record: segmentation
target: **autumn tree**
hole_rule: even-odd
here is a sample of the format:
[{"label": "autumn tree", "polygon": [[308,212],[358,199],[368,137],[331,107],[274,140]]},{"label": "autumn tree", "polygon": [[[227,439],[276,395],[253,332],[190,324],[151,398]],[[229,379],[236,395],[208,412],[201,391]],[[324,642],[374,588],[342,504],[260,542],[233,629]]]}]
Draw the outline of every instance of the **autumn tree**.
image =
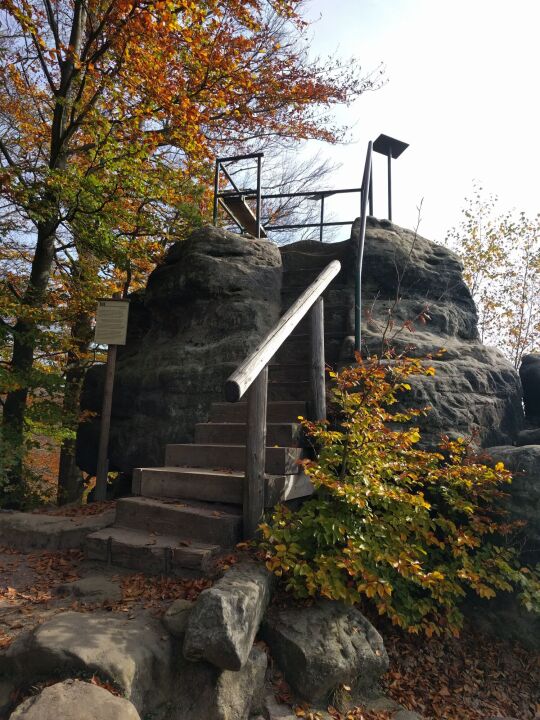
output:
[{"label": "autumn tree", "polygon": [[[3,258],[6,278],[2,293],[2,327],[3,442],[13,450],[8,474],[11,488],[22,480],[25,420],[31,391],[44,383],[39,371],[50,367],[52,353],[78,354],[83,334],[77,328],[81,315],[73,311],[72,292],[76,286],[84,316],[94,300],[89,288],[99,288],[107,273],[113,284],[133,278],[133,259],[138,256],[143,266],[156,258],[156,241],[163,246],[182,222],[205,210],[204,192],[212,154],[222,145],[252,141],[259,136],[334,139],[339,135],[326,110],[334,103],[346,102],[374,84],[371,78],[362,78],[357,67],[308,60],[303,40],[302,2],[285,0],[209,0],[205,2],[129,0],[0,0],[0,87],[0,153],[1,199],[10,219],[3,231],[10,236]],[[46,350],[43,366],[36,365],[42,349]]]},{"label": "autumn tree", "polygon": [[467,200],[460,223],[448,232],[446,242],[459,256],[464,266],[464,276],[470,288],[478,310],[479,330],[482,341],[499,348],[518,369],[523,354],[540,350],[540,307],[537,302],[540,289],[540,215],[530,219],[525,213],[499,212],[497,196],[484,196],[481,188],[476,184],[472,197]]}]

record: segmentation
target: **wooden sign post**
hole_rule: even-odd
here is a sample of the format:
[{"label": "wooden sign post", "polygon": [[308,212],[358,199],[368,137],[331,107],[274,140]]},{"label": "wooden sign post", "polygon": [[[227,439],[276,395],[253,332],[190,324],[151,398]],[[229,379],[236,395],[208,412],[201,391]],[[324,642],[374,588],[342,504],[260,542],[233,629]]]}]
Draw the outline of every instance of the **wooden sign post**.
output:
[{"label": "wooden sign post", "polygon": [[120,299],[120,293],[115,293],[113,299],[99,300],[96,317],[95,343],[108,345],[105,381],[104,385],[96,479],[95,501],[106,501],[108,470],[108,451],[114,379],[117,350],[118,345],[125,345],[126,340],[129,305],[129,301]]}]

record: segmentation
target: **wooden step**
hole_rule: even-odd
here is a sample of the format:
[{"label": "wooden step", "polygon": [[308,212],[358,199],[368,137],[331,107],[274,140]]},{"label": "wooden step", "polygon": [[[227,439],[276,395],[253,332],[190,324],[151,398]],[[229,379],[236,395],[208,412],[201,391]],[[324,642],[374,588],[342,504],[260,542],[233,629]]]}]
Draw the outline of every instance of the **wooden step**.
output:
[{"label": "wooden step", "polygon": [[[267,422],[272,423],[295,422],[299,416],[306,417],[307,413],[307,406],[306,402],[296,401],[273,401],[268,403],[267,414]],[[236,403],[223,402],[213,403],[210,410],[209,422],[246,422],[247,410],[247,403],[244,401]]]},{"label": "wooden step", "polygon": [[[195,444],[204,444],[244,445],[247,437],[247,423],[198,423],[195,428]],[[300,445],[302,436],[301,425],[297,423],[268,423],[267,428],[267,446],[297,447]]]},{"label": "wooden step", "polygon": [[[207,468],[214,470],[244,470],[246,449],[244,445],[186,444],[171,444],[166,446],[165,465]],[[266,447],[266,472],[275,475],[296,474],[299,470],[298,461],[302,458],[303,452],[301,448],[287,447]]]},{"label": "wooden step", "polygon": [[[282,275],[282,288],[302,286],[306,289],[319,276],[332,260],[328,260],[318,267],[304,268],[284,269]],[[342,268],[333,281],[333,283],[340,284],[345,282],[345,278],[350,269],[342,265]]]},{"label": "wooden step", "polygon": [[141,530],[115,526],[105,528],[87,536],[85,544],[85,555],[90,560],[104,562],[150,574],[181,575],[199,575],[207,571],[216,557],[222,550],[219,545],[197,542],[176,536],[159,535]]},{"label": "wooden step", "polygon": [[215,544],[225,547],[231,547],[240,540],[241,526],[241,512],[235,505],[211,504],[194,501],[167,501],[145,497],[121,498],[117,503],[116,512],[116,526],[156,533],[160,535],[174,536],[210,544]]},{"label": "wooden step", "polygon": [[[335,285],[332,282],[324,292],[322,296],[324,300],[325,304],[334,305],[341,305],[347,307],[354,306],[354,288],[348,285]],[[301,285],[291,286],[282,287],[281,295],[282,305],[282,312],[286,311],[299,296],[303,293],[307,286]]]},{"label": "wooden step", "polygon": [[[210,502],[218,502],[242,506],[244,477],[244,473],[212,471],[202,468],[167,467],[143,468],[134,470],[133,494],[145,497],[186,499]],[[265,503],[268,508],[279,502],[312,495],[313,489],[310,480],[304,473],[280,476],[266,475]]]}]

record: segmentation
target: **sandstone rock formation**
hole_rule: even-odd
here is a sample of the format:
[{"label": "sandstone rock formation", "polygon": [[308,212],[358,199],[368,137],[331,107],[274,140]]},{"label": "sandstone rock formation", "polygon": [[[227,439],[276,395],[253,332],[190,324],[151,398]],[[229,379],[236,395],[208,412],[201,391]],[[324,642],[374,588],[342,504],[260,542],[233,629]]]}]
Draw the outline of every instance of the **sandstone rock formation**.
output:
[{"label": "sandstone rock formation", "polygon": [[39,694],[29,698],[19,705],[11,715],[9,720],[97,720],[140,720],[140,716],[131,702],[120,697],[116,697],[103,688],[97,685],[75,680],[68,680],[45,688]]},{"label": "sandstone rock formation", "polygon": [[388,669],[388,657],[381,637],[372,625],[356,608],[348,607],[336,602],[320,600],[309,607],[272,608],[266,616],[262,630],[263,637],[269,645],[273,656],[290,684],[299,695],[310,701],[327,700],[331,692],[343,684],[354,687],[354,692],[372,694],[381,676]]},{"label": "sandstone rock formation", "polygon": [[[223,381],[294,299],[290,286],[306,286],[323,262],[338,258],[344,268],[326,294],[326,331],[327,363],[351,362],[354,328],[354,241],[331,244],[303,241],[278,248],[268,241],[247,238],[207,226],[171,248],[163,264],[151,274],[146,291],[133,298],[127,344],[118,355],[110,447],[111,469],[131,472],[133,467],[160,465],[167,442],[190,442],[197,421],[206,421],[210,402],[223,400]],[[463,279],[461,264],[451,251],[389,222],[368,219],[363,274],[363,351],[378,354],[387,346],[419,356],[445,349],[444,355],[432,362],[436,370],[435,378],[418,378],[405,402],[432,408],[422,425],[425,443],[436,444],[443,433],[455,436],[476,433],[482,446],[511,444],[523,426],[520,380],[516,372],[497,349],[483,346],[478,339],[476,309]],[[95,471],[98,419],[80,426],[78,442],[78,464],[88,472]],[[103,367],[94,367],[87,376],[82,407],[99,413]],[[294,343],[288,345],[286,362],[304,362],[306,341],[299,336],[297,358]],[[280,298],[282,273],[286,290]],[[359,229],[353,226],[353,241]]]},{"label": "sandstone rock formation", "polygon": [[[206,421],[210,402],[222,399],[224,381],[278,318],[280,311],[281,261],[277,247],[268,241],[249,239],[214,227],[206,227],[196,231],[187,239],[172,246],[161,265],[150,275],[144,296],[137,295],[131,307],[127,343],[118,353],[110,444],[110,466],[112,470],[131,471],[133,467],[163,464],[164,450],[166,443],[191,441],[196,421]],[[77,447],[77,465],[88,472],[95,472],[99,419],[81,425]],[[82,403],[83,408],[100,413],[104,367],[96,366],[87,374]]]}]

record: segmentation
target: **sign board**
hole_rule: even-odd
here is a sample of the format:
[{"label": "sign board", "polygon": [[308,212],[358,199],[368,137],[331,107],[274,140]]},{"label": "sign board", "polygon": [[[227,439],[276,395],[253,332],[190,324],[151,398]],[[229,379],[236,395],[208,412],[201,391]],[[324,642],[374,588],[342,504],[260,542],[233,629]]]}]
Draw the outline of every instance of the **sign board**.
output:
[{"label": "sign board", "polygon": [[125,345],[128,320],[129,304],[129,300],[114,299],[98,300],[95,333],[95,341],[98,344],[115,345]]}]

